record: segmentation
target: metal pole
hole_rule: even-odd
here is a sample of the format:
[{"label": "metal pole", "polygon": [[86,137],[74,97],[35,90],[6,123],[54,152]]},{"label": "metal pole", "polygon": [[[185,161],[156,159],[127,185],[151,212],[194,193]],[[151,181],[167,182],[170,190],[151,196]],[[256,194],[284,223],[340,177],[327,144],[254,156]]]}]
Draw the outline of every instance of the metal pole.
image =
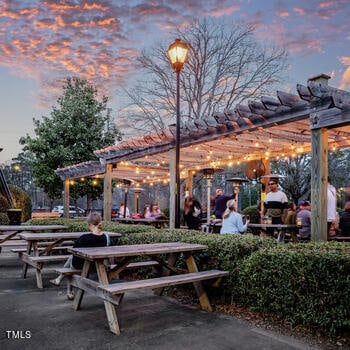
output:
[{"label": "metal pole", "polygon": [[124,208],[123,217],[126,218],[126,214],[127,202],[128,188],[126,185],[124,192]]},{"label": "metal pole", "polygon": [[212,179],[208,178],[207,179],[207,223],[209,226],[210,222],[210,205],[211,201],[210,197],[211,191]]},{"label": "metal pole", "polygon": [[177,69],[176,72],[177,79],[176,92],[176,147],[175,161],[176,165],[175,174],[175,228],[180,228],[180,70]]}]

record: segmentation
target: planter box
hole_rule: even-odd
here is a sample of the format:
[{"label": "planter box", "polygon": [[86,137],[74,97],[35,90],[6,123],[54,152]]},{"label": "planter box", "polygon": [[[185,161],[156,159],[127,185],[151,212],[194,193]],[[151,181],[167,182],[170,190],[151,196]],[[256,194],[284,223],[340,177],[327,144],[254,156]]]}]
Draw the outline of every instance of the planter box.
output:
[{"label": "planter box", "polygon": [[21,223],[21,218],[22,210],[20,209],[9,209],[8,208],[7,213],[9,220],[9,225],[20,225]]}]

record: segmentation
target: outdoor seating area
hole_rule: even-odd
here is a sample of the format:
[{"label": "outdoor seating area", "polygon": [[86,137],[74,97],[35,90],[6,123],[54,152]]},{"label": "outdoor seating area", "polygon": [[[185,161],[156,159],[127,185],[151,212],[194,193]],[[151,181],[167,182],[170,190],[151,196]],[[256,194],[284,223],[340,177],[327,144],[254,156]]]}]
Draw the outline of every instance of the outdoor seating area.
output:
[{"label": "outdoor seating area", "polygon": [[[63,264],[72,254],[84,259],[85,263],[82,270],[62,267],[55,268],[55,271],[67,278],[67,291],[70,285],[77,288],[73,305],[75,310],[79,310],[85,291],[103,301],[110,331],[118,335],[120,334],[120,330],[115,307],[121,304],[125,292],[152,289],[160,296],[164,288],[175,285],[192,283],[195,288],[201,308],[206,311],[213,311],[208,298],[201,282],[205,280],[212,280],[214,284],[219,282],[222,278],[228,275],[228,271],[208,270],[199,272],[193,254],[208,248],[204,245],[175,242],[171,243],[125,245],[90,248],[74,248],[66,244],[90,232],[56,232],[66,227],[57,225],[33,226],[28,226],[30,232],[26,232],[25,225],[19,227],[15,227],[8,233],[9,227],[2,227],[3,240],[11,235],[12,241],[17,233],[21,241],[27,243],[26,248],[12,248],[11,253],[17,253],[22,265],[22,278],[27,279],[29,266],[34,267],[37,287],[42,290],[44,286],[42,273],[45,266],[52,269],[52,264],[58,263]],[[122,281],[120,276],[124,270],[152,268],[161,277],[130,281]],[[175,265],[178,258],[184,256],[187,268],[186,270],[176,268]],[[93,268],[97,272],[98,280],[91,279]],[[120,233],[108,232],[109,237],[120,237]],[[112,261],[115,263],[106,265],[106,261]]]},{"label": "outdoor seating area", "polygon": [[[22,263],[7,248],[0,256],[0,283],[1,295],[0,312],[6,318],[1,327],[3,334],[0,343],[1,349],[23,348],[27,350],[44,349],[73,349],[78,342],[81,349],[99,350],[107,348],[127,349],[131,344],[133,348],[151,350],[156,348],[172,350],[193,348],[193,344],[204,349],[217,349],[218,341],[225,348],[247,346],[254,348],[271,348],[296,350],[294,338],[281,338],[272,333],[265,333],[259,328],[250,326],[234,317],[225,317],[215,312],[198,312],[198,308],[182,304],[167,297],[159,297],[150,290],[142,290],[126,293],[118,311],[118,320],[121,331],[119,337],[110,331],[106,321],[106,314],[100,298],[85,296],[79,312],[72,310],[72,301],[65,298],[65,285],[58,287],[49,284],[49,279],[56,275],[54,269],[50,269],[43,277],[43,283],[49,287],[39,292],[33,278],[24,280],[17,275]],[[22,338],[13,338],[18,330],[22,330]],[[202,333],[205,328],[207,336]],[[297,342],[300,350],[302,344]]]},{"label": "outdoor seating area", "polygon": [[[6,272],[6,278],[21,286],[15,293],[21,293],[21,289],[37,290],[35,303],[31,308],[31,313],[37,317],[44,300],[50,296],[51,308],[56,308],[56,314],[62,314],[67,322],[84,323],[86,313],[92,307],[98,318],[88,326],[91,331],[104,334],[109,333],[119,338],[134,332],[134,320],[146,317],[153,312],[165,332],[166,328],[167,317],[163,313],[159,315],[155,303],[162,302],[160,297],[166,288],[166,295],[179,285],[193,285],[194,302],[203,310],[211,312],[218,299],[212,298],[215,294],[224,291],[236,299],[238,291],[254,303],[254,282],[246,291],[245,284],[253,282],[249,277],[252,272],[247,270],[247,278],[244,283],[238,283],[236,267],[241,265],[240,274],[252,264],[242,264],[240,259],[257,253],[258,257],[257,262],[263,263],[267,272],[274,268],[273,259],[264,260],[260,253],[269,255],[269,250],[281,255],[281,262],[284,269],[295,265],[287,260],[296,258],[296,261],[302,261],[303,251],[294,244],[281,245],[270,239],[261,239],[253,235],[219,235],[189,231],[170,235],[167,229],[154,229],[145,233],[139,224],[139,230],[132,231],[125,225],[113,223],[108,227],[110,236],[118,237],[119,245],[85,248],[72,248],[72,241],[84,233],[73,229],[82,223],[72,219],[69,223],[69,229],[75,232],[20,232],[20,240],[27,243],[25,251],[21,248],[4,247],[4,251],[0,256],[0,261],[10,261],[14,268]],[[79,269],[62,266],[71,254],[84,260],[83,268]],[[153,297],[154,304],[147,312],[139,310],[135,305],[146,302]],[[59,286],[49,283],[58,272],[65,277]],[[177,322],[187,322],[176,311],[179,306],[174,306]],[[276,292],[273,297],[284,303],[284,296]],[[162,236],[158,232],[164,233],[164,238],[170,240],[159,244],[158,240]],[[73,287],[74,293],[72,300],[68,297],[68,292]],[[283,279],[278,284],[282,288],[288,282]],[[242,252],[232,257],[228,252],[232,251]],[[130,309],[129,317],[125,318],[125,310]],[[347,243],[341,243],[337,249],[344,247]],[[142,329],[147,328],[146,324],[139,324]],[[112,227],[116,230],[120,229],[121,233],[113,232]],[[177,237],[177,241],[171,241],[171,237]],[[296,252],[286,255],[284,251]],[[342,274],[344,269],[340,269],[337,273]],[[278,246],[284,249],[274,250]],[[226,257],[220,253],[226,251]],[[310,274],[311,278],[320,278]],[[313,296],[309,303],[314,303]],[[275,276],[278,280],[283,276]],[[305,259],[311,259],[305,254]],[[343,280],[337,276],[337,281]],[[294,293],[292,288],[288,293]],[[332,252],[331,244],[328,249]],[[132,232],[139,232],[136,236]],[[266,274],[262,271],[258,275]],[[67,329],[67,336],[71,334]],[[310,298],[311,294],[304,297]],[[142,243],[147,239],[148,243]]]}]

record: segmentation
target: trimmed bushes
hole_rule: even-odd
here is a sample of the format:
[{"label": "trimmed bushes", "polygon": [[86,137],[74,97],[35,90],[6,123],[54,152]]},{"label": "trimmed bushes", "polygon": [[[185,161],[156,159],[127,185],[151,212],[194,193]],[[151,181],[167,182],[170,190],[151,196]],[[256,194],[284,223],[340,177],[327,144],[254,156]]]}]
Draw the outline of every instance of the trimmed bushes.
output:
[{"label": "trimmed bushes", "polygon": [[239,273],[238,297],[236,302],[240,304],[262,312],[273,313],[281,319],[285,319],[293,325],[300,324],[325,328],[329,333],[334,334],[339,330],[350,325],[350,266],[349,245],[342,243],[329,242],[292,245],[294,244],[280,245],[269,249],[255,252],[249,257],[243,261]]}]

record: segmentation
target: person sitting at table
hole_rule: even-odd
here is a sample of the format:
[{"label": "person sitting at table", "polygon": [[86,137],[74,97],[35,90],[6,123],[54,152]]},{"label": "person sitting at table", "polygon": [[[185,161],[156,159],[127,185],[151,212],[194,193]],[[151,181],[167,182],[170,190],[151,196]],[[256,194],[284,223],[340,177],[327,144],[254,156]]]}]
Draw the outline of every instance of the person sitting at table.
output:
[{"label": "person sitting at table", "polygon": [[339,218],[339,228],[341,236],[350,236],[350,201],[345,202],[344,211],[340,213]]},{"label": "person sitting at table", "polygon": [[201,226],[201,214],[202,212],[200,203],[192,197],[188,195],[185,199],[184,204],[184,218],[185,222],[189,229],[200,230]]},{"label": "person sitting at table", "polygon": [[167,218],[163,212],[159,209],[158,204],[159,203],[153,202],[150,207],[150,211],[149,212],[145,214],[145,218],[155,219],[158,220],[163,219],[167,219]]},{"label": "person sitting at table", "polygon": [[241,215],[235,211],[237,211],[237,204],[235,200],[231,199],[226,204],[227,208],[223,214],[222,225],[220,232],[220,234],[241,234],[245,232],[250,221],[247,219],[245,224],[243,224],[243,220]]},{"label": "person sitting at table", "polygon": [[[102,232],[102,219],[101,215],[97,212],[91,212],[87,218],[87,222],[89,229],[91,233],[82,234],[76,241],[73,246],[73,248],[82,247],[102,247],[110,245],[110,238],[108,234]],[[84,259],[71,255],[63,266],[67,268],[82,269],[84,263]],[[58,287],[65,275],[61,274],[56,278],[49,281]],[[75,297],[71,288],[69,291],[67,289],[67,298],[71,300]]]},{"label": "person sitting at table", "polygon": [[122,202],[119,209],[119,218],[129,218],[130,216],[130,212],[128,208],[129,207],[125,207],[124,202]]},{"label": "person sitting at table", "polygon": [[300,210],[297,214],[297,223],[299,228],[298,233],[301,238],[306,238],[310,237],[311,233],[311,205],[309,201],[302,201],[299,206]]},{"label": "person sitting at table", "polygon": [[149,205],[145,205],[140,215],[142,219],[143,218],[149,218],[150,216],[150,212]]},{"label": "person sitting at table", "polygon": [[294,202],[290,202],[289,201],[288,206],[286,217],[284,221],[284,224],[296,224],[296,214],[297,216],[296,210],[296,206]]}]

